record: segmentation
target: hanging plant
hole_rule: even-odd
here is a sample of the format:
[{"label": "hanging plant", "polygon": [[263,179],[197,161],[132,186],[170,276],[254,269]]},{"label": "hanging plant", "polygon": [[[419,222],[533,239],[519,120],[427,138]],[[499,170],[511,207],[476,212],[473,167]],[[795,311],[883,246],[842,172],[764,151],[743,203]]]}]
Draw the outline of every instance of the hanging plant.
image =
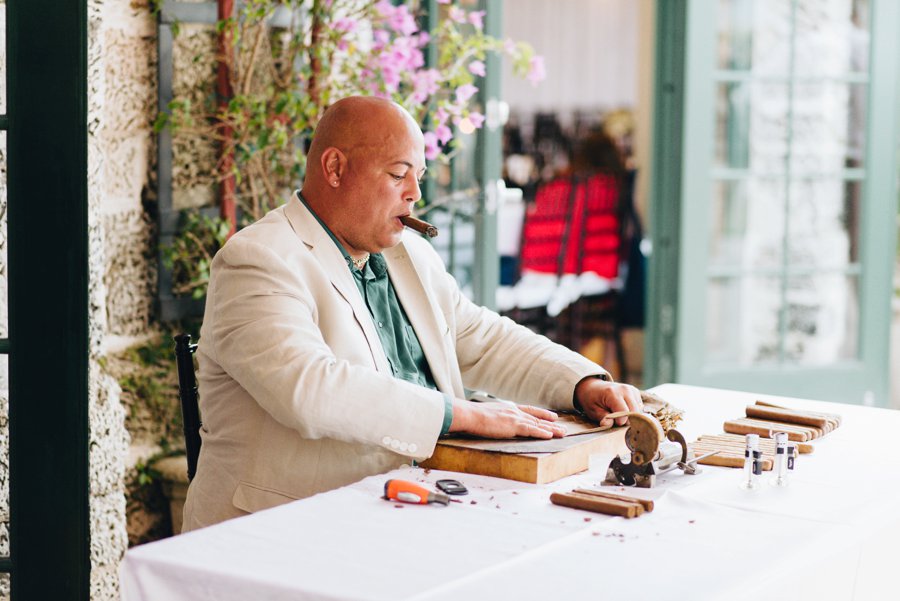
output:
[{"label": "hanging plant", "polygon": [[[332,0],[249,0],[235,16],[218,21],[216,29],[220,39],[218,96],[215,102],[193,102],[177,96],[156,122],[157,130],[167,126],[180,136],[194,136],[218,144],[218,167],[224,201],[223,218],[204,223],[194,218],[166,254],[174,269],[175,292],[200,297],[205,294],[208,260],[220,243],[217,236],[197,236],[198,226],[217,233],[227,226],[226,235],[283,203],[303,179],[307,144],[326,107],[338,98],[358,94],[390,98],[405,107],[423,127],[427,160],[448,161],[458,149],[457,128],[470,132],[483,126],[486,118],[475,104],[488,53],[498,53],[511,61],[514,73],[536,83],[544,77],[543,61],[527,43],[496,39],[483,33],[484,11],[473,11],[439,0],[440,16],[435,30],[423,31],[420,1],[411,1],[395,5],[388,1]],[[434,64],[426,64],[426,52],[431,43],[437,50]],[[195,239],[215,242],[201,252]],[[193,261],[202,267],[191,268]]]}]

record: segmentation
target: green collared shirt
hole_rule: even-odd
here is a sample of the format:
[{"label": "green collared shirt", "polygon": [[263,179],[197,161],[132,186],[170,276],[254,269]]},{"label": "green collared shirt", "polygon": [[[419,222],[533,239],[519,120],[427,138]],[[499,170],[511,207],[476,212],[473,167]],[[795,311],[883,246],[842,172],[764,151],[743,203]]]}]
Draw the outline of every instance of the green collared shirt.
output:
[{"label": "green collared shirt", "polygon": [[[349,254],[327,226],[306,203],[302,196],[298,195],[335,244],[344,257],[358,289],[371,315],[394,377],[428,388],[436,390],[437,388],[419,340],[397,296],[387,271],[386,261],[381,254],[372,254],[362,269],[357,269],[353,264]],[[452,402],[449,396],[445,394],[445,411],[441,434],[447,434],[452,421]]]}]

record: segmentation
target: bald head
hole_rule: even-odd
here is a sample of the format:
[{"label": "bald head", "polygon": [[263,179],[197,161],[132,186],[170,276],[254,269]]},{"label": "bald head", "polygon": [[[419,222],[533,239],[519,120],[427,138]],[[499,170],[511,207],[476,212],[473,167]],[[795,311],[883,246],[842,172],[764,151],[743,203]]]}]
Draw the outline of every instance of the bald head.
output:
[{"label": "bald head", "polygon": [[377,151],[390,136],[407,135],[421,136],[421,131],[418,125],[408,112],[397,103],[377,97],[352,96],[337,101],[326,110],[315,131],[307,159],[307,171],[304,188],[320,179],[322,171],[320,164],[324,151],[331,147],[336,148],[349,155],[356,153]]}]

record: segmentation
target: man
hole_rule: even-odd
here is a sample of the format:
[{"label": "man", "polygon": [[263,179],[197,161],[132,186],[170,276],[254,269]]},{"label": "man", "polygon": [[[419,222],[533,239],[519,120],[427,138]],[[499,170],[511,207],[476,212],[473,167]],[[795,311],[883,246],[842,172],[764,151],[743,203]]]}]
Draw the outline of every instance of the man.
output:
[{"label": "man", "polygon": [[303,189],[286,204],[235,235],[214,258],[198,352],[201,409],[204,423],[198,469],[185,502],[185,531],[322,492],[430,456],[441,433],[466,432],[483,436],[548,438],[565,435],[552,411],[530,406],[465,401],[464,387],[489,391],[500,397],[566,411],[576,406],[598,422],[610,412],[640,408],[640,393],[629,385],[611,383],[602,367],[471,302],[462,295],[431,246],[416,233],[405,231],[399,217],[409,215],[420,194],[419,181],[425,171],[423,133],[405,110],[387,100],[351,96],[332,105],[321,119],[310,149]]}]

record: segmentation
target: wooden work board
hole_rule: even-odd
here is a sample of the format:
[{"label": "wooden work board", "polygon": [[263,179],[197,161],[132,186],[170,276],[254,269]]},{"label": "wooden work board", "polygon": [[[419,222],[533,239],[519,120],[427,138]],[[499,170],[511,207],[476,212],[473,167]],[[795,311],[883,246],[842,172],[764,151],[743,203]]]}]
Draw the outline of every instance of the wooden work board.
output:
[{"label": "wooden work board", "polygon": [[426,468],[490,476],[531,483],[544,484],[586,470],[589,464],[589,456],[598,453],[621,453],[625,451],[624,434],[628,427],[601,428],[579,416],[563,414],[558,421],[567,427],[567,437],[546,440],[517,438],[504,440],[464,437],[452,437],[439,440],[432,456],[419,465]]}]

